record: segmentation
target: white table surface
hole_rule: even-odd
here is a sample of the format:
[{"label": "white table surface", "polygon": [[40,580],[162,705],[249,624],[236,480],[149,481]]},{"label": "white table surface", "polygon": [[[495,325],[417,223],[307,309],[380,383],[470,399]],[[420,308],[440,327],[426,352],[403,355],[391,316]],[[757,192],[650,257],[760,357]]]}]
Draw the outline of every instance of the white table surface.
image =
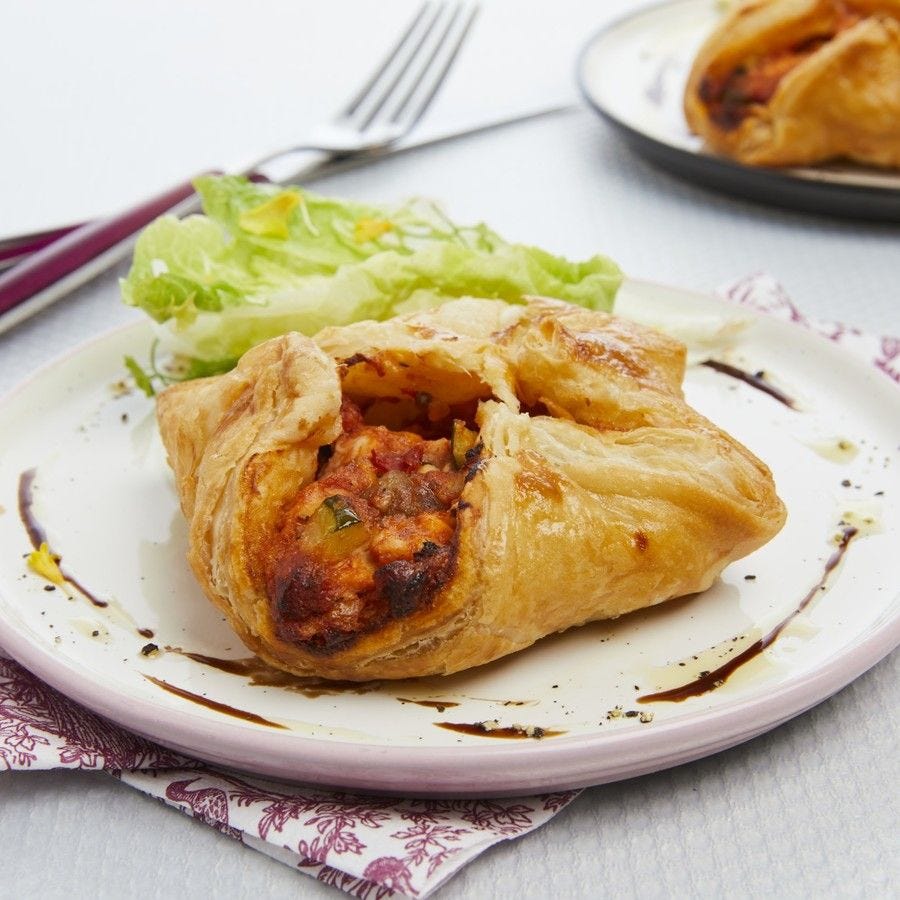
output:
[{"label": "white table surface", "polygon": [[[437,894],[442,898],[601,897],[888,897],[898,884],[898,659],[897,652],[833,698],[769,734],[707,760],[631,781],[590,789],[545,827],[517,841],[499,845],[466,868]],[[635,276],[704,291],[759,269],[778,277],[808,315],[842,319],[879,332],[900,332],[900,229],[778,211],[713,194],[672,179],[634,156],[591,113],[580,111],[388,160],[317,184],[317,190],[363,199],[394,201],[418,192],[439,198],[460,221],[483,219],[509,238],[536,243],[574,258],[604,251]],[[0,772],[0,844],[4,849],[0,896],[83,897],[339,897],[340,893],[257,853],[101,774]],[[0,392],[5,392],[36,367],[95,334],[140,315],[119,305],[115,280],[119,269],[0,337]],[[553,13],[497,2],[482,14],[498,36],[521,15],[534,27],[556,22],[547,44],[568,54],[613,6],[589,14],[584,3],[554,3]],[[570,69],[556,55],[544,76],[545,94],[519,97],[521,103],[571,97]],[[157,173],[161,185],[204,163],[193,157],[181,169]],[[465,112],[461,87],[454,116]],[[224,148],[239,158],[240,146]],[[91,177],[102,180],[102,164]]]}]

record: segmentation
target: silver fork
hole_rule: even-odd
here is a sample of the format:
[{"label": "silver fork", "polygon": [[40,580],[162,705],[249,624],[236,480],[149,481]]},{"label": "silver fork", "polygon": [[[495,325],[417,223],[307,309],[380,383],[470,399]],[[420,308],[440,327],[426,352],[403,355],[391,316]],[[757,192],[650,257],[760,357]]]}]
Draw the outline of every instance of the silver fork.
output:
[{"label": "silver fork", "polygon": [[315,128],[304,143],[269,154],[248,167],[248,171],[258,170],[268,162],[290,153],[311,150],[325,152],[333,157],[384,149],[406,135],[424,115],[448,75],[478,12],[478,5],[426,0],[401,35],[398,41],[368,80],[331,121]]},{"label": "silver fork", "polygon": [[[408,134],[430,106],[449,73],[478,13],[477,3],[442,0],[425,0],[379,67],[331,121],[313,130],[306,141],[265,155],[241,171],[245,175],[260,175],[275,182],[310,177],[334,160],[381,152]],[[181,216],[198,211],[199,203],[190,181],[114,217],[83,224],[0,274],[0,333],[111,267],[130,252],[137,232],[163,212]],[[318,151],[324,155],[299,171],[291,159],[299,151]]]}]

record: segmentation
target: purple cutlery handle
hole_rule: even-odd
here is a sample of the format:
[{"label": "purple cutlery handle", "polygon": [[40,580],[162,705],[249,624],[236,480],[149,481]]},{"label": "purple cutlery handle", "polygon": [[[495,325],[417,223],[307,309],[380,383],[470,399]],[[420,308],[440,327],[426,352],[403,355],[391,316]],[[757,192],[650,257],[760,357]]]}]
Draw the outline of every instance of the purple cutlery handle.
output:
[{"label": "purple cutlery handle", "polygon": [[87,223],[52,241],[0,275],[0,314],[6,312],[85,264],[116,244],[132,235],[154,219],[195,193],[192,182],[187,181],[120,214]]},{"label": "purple cutlery handle", "polygon": [[0,241],[0,267],[18,262],[40,249],[52,243],[85,223],[77,223],[68,226]]}]

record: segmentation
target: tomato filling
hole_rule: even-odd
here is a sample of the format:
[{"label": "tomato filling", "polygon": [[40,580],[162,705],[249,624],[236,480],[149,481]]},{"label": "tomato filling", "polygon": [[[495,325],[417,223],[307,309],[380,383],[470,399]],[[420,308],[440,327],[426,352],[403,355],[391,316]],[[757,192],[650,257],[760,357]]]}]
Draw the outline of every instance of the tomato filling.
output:
[{"label": "tomato filling", "polygon": [[736,129],[750,113],[754,105],[768,103],[783,78],[793,69],[841,32],[849,28],[860,20],[859,14],[852,12],[841,4],[836,4],[833,25],[824,33],[811,36],[789,47],[777,50],[765,55],[745,60],[730,71],[716,75],[709,73],[702,79],[699,89],[700,99],[707,105],[711,120],[725,132]]},{"label": "tomato filling", "polygon": [[[458,501],[468,477],[472,475],[482,450],[471,424],[475,404],[455,409],[419,394],[410,404],[381,400],[370,403],[366,410],[345,397],[342,407],[343,432],[333,445],[321,449],[318,479],[303,488],[287,510],[267,577],[268,594],[279,637],[319,653],[329,653],[348,646],[361,635],[426,607],[454,573]],[[399,430],[371,423],[395,417]],[[399,420],[414,415],[399,428]]]}]

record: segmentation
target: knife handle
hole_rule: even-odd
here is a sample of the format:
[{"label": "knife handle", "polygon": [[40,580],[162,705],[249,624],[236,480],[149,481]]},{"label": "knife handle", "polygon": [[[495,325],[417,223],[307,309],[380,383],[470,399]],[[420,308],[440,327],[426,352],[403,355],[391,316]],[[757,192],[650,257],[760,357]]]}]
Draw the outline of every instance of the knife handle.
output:
[{"label": "knife handle", "polygon": [[18,236],[0,241],[0,269],[6,268],[23,260],[35,252],[52,243],[85,223],[79,222],[74,224],[41,232]]},{"label": "knife handle", "polygon": [[92,260],[121,241],[131,236],[154,219],[194,194],[192,182],[186,181],[119,214],[93,221],[76,228],[44,247],[38,250],[0,275],[0,314],[3,314]]}]

